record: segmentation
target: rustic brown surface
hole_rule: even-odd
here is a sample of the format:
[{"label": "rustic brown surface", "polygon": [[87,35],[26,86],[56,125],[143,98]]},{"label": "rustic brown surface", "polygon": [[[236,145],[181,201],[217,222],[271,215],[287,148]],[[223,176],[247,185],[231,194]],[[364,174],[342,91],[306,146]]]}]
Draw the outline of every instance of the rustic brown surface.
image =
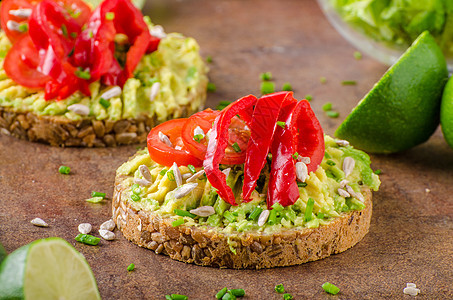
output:
[{"label": "rustic brown surface", "polygon": [[[402,292],[407,282],[414,282],[422,290],[417,299],[453,299],[452,279],[453,275],[453,150],[448,147],[439,130],[428,142],[404,153],[387,156],[372,156],[373,168],[383,170],[381,190],[373,195],[374,211],[369,234],[355,247],[341,254],[300,266],[257,271],[220,270],[181,263],[131,244],[118,233],[115,242],[103,241],[96,247],[79,244],[73,240],[80,222],[89,222],[97,227],[110,216],[110,199],[104,204],[91,204],[84,201],[94,189],[112,195],[115,169],[137,150],[135,146],[121,147],[114,149],[64,149],[35,144],[0,135],[0,240],[9,252],[39,237],[59,236],[66,239],[85,255],[93,269],[103,299],[164,299],[164,294],[175,293],[187,294],[190,299],[212,299],[216,292],[225,286],[245,289],[249,299],[283,299],[272,289],[280,282],[297,299],[410,299]],[[259,72],[272,71],[278,87],[288,80],[294,86],[296,98],[302,98],[307,94],[313,95],[312,105],[327,133],[331,134],[355,104],[384,72],[386,67],[366,57],[359,61],[353,58],[354,49],[329,25],[314,1],[231,1],[167,1],[161,0],[152,7],[161,17],[153,19],[166,26],[167,31],[179,31],[198,39],[204,55],[213,56],[210,78],[217,86],[217,92],[209,96],[208,103],[213,107],[221,100],[233,100],[248,93],[259,94]],[[340,113],[339,119],[328,119],[320,107],[329,100]],[[336,297],[326,295],[320,287],[326,280],[335,284],[342,290]],[[49,228],[33,227],[29,221],[35,217],[41,217],[50,224]],[[73,170],[70,176],[60,175],[57,170],[60,165],[69,165]],[[341,86],[341,80],[358,80],[357,86]],[[125,268],[133,261],[137,270],[128,273]],[[319,82],[321,75],[327,78],[326,85]]]}]

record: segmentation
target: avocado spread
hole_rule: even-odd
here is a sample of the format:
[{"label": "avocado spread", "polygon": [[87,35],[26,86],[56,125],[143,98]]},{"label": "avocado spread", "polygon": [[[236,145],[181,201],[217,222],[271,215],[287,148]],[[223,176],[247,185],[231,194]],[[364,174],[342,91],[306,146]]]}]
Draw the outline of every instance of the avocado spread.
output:
[{"label": "avocado spread", "polygon": [[[227,183],[232,189],[236,197],[237,206],[232,206],[221,199],[204,175],[195,180],[197,186],[186,195],[177,199],[174,194],[186,184],[185,179],[201,169],[193,170],[192,166],[178,166],[183,178],[183,185],[177,187],[173,171],[152,161],[146,149],[140,151],[130,160],[117,169],[117,175],[127,176],[125,185],[131,187],[124,191],[132,207],[138,210],[151,211],[164,217],[183,218],[186,225],[193,226],[210,226],[225,233],[253,231],[271,233],[282,228],[314,228],[328,223],[338,217],[343,212],[348,212],[354,210],[362,210],[365,206],[361,192],[362,188],[368,188],[377,192],[380,184],[380,180],[370,167],[370,159],[367,154],[350,146],[342,146],[329,136],[325,136],[325,156],[321,164],[315,172],[311,172],[304,183],[298,183],[300,196],[296,203],[290,206],[284,207],[278,204],[273,206],[271,213],[275,215],[269,218],[263,226],[258,226],[258,217],[263,210],[267,209],[266,200],[266,195],[269,178],[269,158],[261,173],[257,186],[252,195],[252,200],[247,203],[241,202],[241,196],[243,177],[243,165],[227,166],[221,164],[221,169],[230,169],[227,179]],[[188,212],[202,206],[212,206],[216,212],[206,217],[194,216]],[[139,169],[143,165],[149,168],[152,179],[151,184],[144,186],[135,183],[145,178]],[[354,161],[353,168],[345,174],[343,165],[345,160]]]},{"label": "avocado spread", "polygon": [[[10,48],[11,44],[5,34],[0,31],[0,106],[14,109],[19,112],[33,112],[38,115],[61,116],[71,120],[78,120],[85,117],[67,109],[70,105],[79,103],[88,106],[90,110],[89,117],[99,120],[107,120],[134,119],[143,114],[151,117],[155,117],[161,122],[171,118],[180,117],[181,111],[180,106],[189,106],[195,111],[204,105],[206,87],[208,80],[206,74],[208,70],[199,53],[199,46],[194,39],[185,37],[177,33],[172,33],[161,39],[158,50],[143,57],[135,70],[134,77],[127,80],[120,95],[110,98],[107,105],[101,99],[104,93],[113,87],[102,86],[98,80],[90,85],[91,97],[85,96],[78,91],[66,99],[59,101],[45,101],[44,96],[44,91],[31,89],[18,85],[8,78],[3,67],[3,62]],[[153,84],[157,82],[161,84],[155,96],[151,96]],[[154,26],[145,18],[151,31]]]}]

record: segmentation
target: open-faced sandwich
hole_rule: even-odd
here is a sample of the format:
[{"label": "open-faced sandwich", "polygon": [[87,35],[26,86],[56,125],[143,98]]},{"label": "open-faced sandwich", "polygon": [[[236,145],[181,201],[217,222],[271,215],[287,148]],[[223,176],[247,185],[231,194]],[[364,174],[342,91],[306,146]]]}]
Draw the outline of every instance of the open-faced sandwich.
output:
[{"label": "open-faced sandwich", "polygon": [[169,119],[187,116],[201,109],[206,99],[207,68],[199,54],[199,48],[195,40],[175,33],[166,34],[160,26],[153,25],[129,0],[105,0],[93,11],[81,0],[5,0],[1,2],[0,63],[0,126],[2,132],[30,140],[44,142],[56,146],[111,146],[145,141],[149,130],[154,126]]},{"label": "open-faced sandwich", "polygon": [[377,190],[380,184],[378,176],[371,170],[369,155],[350,146],[348,142],[325,136],[307,100],[296,101],[291,92],[280,92],[257,98],[251,95],[237,100],[221,111],[206,110],[195,114],[187,119],[175,119],[159,125],[149,132],[147,149],[140,151],[117,170],[113,202],[113,219],[126,238],[139,245],[167,255],[174,259],[201,265],[234,268],[266,268],[299,264],[323,258],[346,250],[361,240],[368,231],[372,212],[371,190]]}]

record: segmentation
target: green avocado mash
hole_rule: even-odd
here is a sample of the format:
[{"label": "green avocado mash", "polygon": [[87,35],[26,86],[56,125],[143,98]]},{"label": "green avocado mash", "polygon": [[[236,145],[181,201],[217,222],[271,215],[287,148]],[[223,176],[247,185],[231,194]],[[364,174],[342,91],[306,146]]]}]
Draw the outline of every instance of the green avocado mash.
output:
[{"label": "green avocado mash", "polygon": [[[84,118],[68,109],[68,106],[78,103],[83,104],[89,107],[90,113],[88,117],[103,120],[135,119],[143,114],[151,117],[155,117],[161,122],[171,118],[180,117],[181,111],[180,106],[189,106],[195,111],[204,105],[206,87],[208,80],[206,74],[208,70],[199,53],[199,47],[195,40],[176,33],[169,34],[161,40],[157,51],[144,56],[135,70],[134,78],[130,78],[123,87],[121,95],[108,99],[109,105],[101,105],[101,95],[112,87],[102,86],[99,81],[90,84],[91,97],[84,96],[81,92],[76,92],[65,100],[57,101],[46,101],[42,90],[32,90],[16,84],[8,78],[3,68],[3,62],[11,44],[4,33],[0,31],[0,106],[13,108],[17,112],[33,112],[38,115],[63,116],[71,120],[78,120]],[[156,82],[160,82],[160,88],[153,100],[150,96],[152,86]],[[149,23],[150,29],[154,26]]]},{"label": "green avocado mash", "polygon": [[377,41],[386,43],[391,46],[405,50],[421,33],[427,30],[433,35],[447,57],[453,57],[453,1],[449,0],[328,0],[344,21],[361,32]]},{"label": "green avocado mash", "polygon": [[[256,188],[252,194],[252,201],[232,206],[221,199],[204,175],[196,179],[197,186],[185,196],[176,200],[175,195],[177,187],[174,177],[169,175],[169,169],[152,161],[146,149],[138,152],[136,156],[118,168],[117,174],[126,176],[125,186],[131,186],[124,192],[133,209],[151,211],[163,216],[174,216],[180,219],[181,213],[175,215],[175,210],[181,210],[185,213],[200,206],[213,206],[215,213],[208,217],[188,216],[183,216],[186,225],[202,226],[208,225],[226,233],[234,232],[257,231],[272,232],[281,228],[291,228],[304,227],[313,228],[328,223],[339,216],[343,212],[363,209],[366,205],[360,200],[362,186],[377,191],[381,181],[370,167],[370,159],[367,154],[350,146],[339,146],[333,138],[325,136],[326,151],[324,159],[317,171],[311,173],[305,183],[299,185],[299,191],[300,197],[295,204],[287,207],[277,205],[274,209],[275,218],[270,218],[264,226],[259,226],[257,221],[261,211],[267,209],[266,200],[267,183],[269,179],[269,164],[264,166]],[[222,165],[221,169],[232,168],[227,178],[227,183],[232,189],[236,197],[236,201],[240,203],[243,178],[243,165],[228,166]],[[142,165],[146,165],[150,171],[153,182],[148,186],[141,186],[133,182],[144,178],[138,167]],[[356,163],[350,174],[346,177],[342,166],[343,162],[346,157],[352,158]],[[338,189],[343,188],[346,180],[350,189],[354,191],[355,196],[340,195]],[[191,170],[186,166],[178,166],[183,177],[192,175]]]}]

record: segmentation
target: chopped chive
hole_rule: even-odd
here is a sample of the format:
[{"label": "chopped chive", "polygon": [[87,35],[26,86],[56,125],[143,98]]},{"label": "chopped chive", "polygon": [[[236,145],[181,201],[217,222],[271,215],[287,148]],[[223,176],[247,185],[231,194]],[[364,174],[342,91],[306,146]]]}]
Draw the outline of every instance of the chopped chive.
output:
[{"label": "chopped chive", "polygon": [[97,191],[92,191],[91,196],[94,197],[102,197],[104,199],[106,195],[106,193],[96,192]]},{"label": "chopped chive", "polygon": [[223,217],[224,215],[224,218],[228,220],[231,223],[236,221],[236,216],[232,215],[234,214],[229,211],[225,211]]},{"label": "chopped chive", "polygon": [[267,222],[270,225],[275,225],[277,222],[277,210],[274,209],[270,211],[269,216]]},{"label": "chopped chive", "polygon": [[196,172],[196,170],[194,166],[190,164],[187,166],[191,173],[195,174]]},{"label": "chopped chive", "polygon": [[306,187],[307,185],[307,183],[305,182],[297,182],[298,187]]},{"label": "chopped chive", "polygon": [[241,152],[241,149],[237,143],[236,141],[232,146],[232,147],[235,151],[236,152],[238,153]]},{"label": "chopped chive", "polygon": [[358,83],[354,80],[344,80],[346,81],[342,81],[342,85],[355,85]]},{"label": "chopped chive", "polygon": [[75,238],[76,241],[89,245],[96,245],[100,242],[100,238],[92,236],[93,235],[83,234],[78,234]]},{"label": "chopped chive", "polygon": [[94,37],[94,35],[92,31],[90,29],[89,33],[89,37],[92,38]]},{"label": "chopped chive", "polygon": [[226,294],[222,297],[222,300],[236,300],[236,296],[233,295],[229,289]]},{"label": "chopped chive", "polygon": [[180,218],[172,222],[172,226],[175,227],[179,226],[183,224],[185,223],[183,222],[185,222],[183,218]]},{"label": "chopped chive", "polygon": [[73,11],[69,14],[74,18],[77,18],[81,15],[82,11],[80,10],[76,10],[78,11]]},{"label": "chopped chive", "polygon": [[207,87],[207,92],[215,92],[216,90],[216,85],[214,83],[210,82],[208,82]]},{"label": "chopped chive", "polygon": [[320,83],[325,84],[327,81],[326,77],[322,76],[324,77],[320,77]]},{"label": "chopped chive", "polygon": [[309,198],[307,202],[307,203],[304,216],[304,221],[306,222],[310,221],[312,217],[312,213],[314,204],[314,200],[311,198]]},{"label": "chopped chive", "polygon": [[135,269],[135,265],[136,264],[132,263],[127,267],[127,271],[133,271]]},{"label": "chopped chive", "polygon": [[215,295],[216,299],[222,299],[222,297],[226,294],[228,289],[226,288],[228,287],[225,287],[223,288]]},{"label": "chopped chive", "polygon": [[171,299],[174,300],[188,300],[188,297],[184,295],[178,294],[171,294]]},{"label": "chopped chive", "polygon": [[327,160],[326,163],[326,164],[330,166],[334,166],[337,164],[335,162],[331,160]]},{"label": "chopped chive", "polygon": [[259,216],[263,210],[263,209],[259,207],[255,207],[255,208],[252,212],[248,217],[249,220],[256,220]]},{"label": "chopped chive", "polygon": [[277,123],[276,124],[284,129],[286,127],[286,123],[283,121],[277,121]]},{"label": "chopped chive", "polygon": [[286,292],[283,296],[283,299],[285,300],[289,300],[293,299],[293,296],[291,294],[287,293]]},{"label": "chopped chive", "polygon": [[325,292],[335,295],[336,294],[340,291],[340,289],[334,285],[328,282],[325,282],[322,286]]},{"label": "chopped chive", "polygon": [[77,37],[77,33],[75,32],[71,32],[70,35],[72,38],[76,38]]},{"label": "chopped chive", "polygon": [[94,203],[98,203],[103,202],[101,201],[105,198],[98,196],[96,197],[94,197],[86,199],[87,202]]},{"label": "chopped chive", "polygon": [[80,78],[82,79],[89,80],[91,78],[91,74],[90,74],[89,70],[85,70],[85,71],[80,68],[82,67],[80,67],[75,71],[75,75]]},{"label": "chopped chive", "polygon": [[141,188],[138,186],[132,188],[132,193],[136,195],[140,195],[141,191]]},{"label": "chopped chive", "polygon": [[328,111],[332,110],[332,103],[330,102],[325,103],[322,107],[323,111]]},{"label": "chopped chive", "polygon": [[168,169],[163,168],[165,169],[163,169],[158,173],[162,176],[164,176],[166,174],[167,170]]},{"label": "chopped chive", "polygon": [[297,160],[299,156],[298,152],[296,152],[292,155],[293,159]]},{"label": "chopped chive", "polygon": [[199,143],[200,141],[204,139],[204,135],[202,134],[196,134],[195,136],[194,134],[193,140]]},{"label": "chopped chive", "polygon": [[317,218],[320,219],[324,219],[325,216],[323,212],[322,214],[321,212],[317,214]]},{"label": "chopped chive", "polygon": [[69,174],[71,170],[70,167],[65,166],[61,165],[63,166],[60,166],[58,170],[60,174],[68,175]]},{"label": "chopped chive", "polygon": [[224,100],[222,101],[220,101],[217,107],[217,110],[222,110],[233,102],[225,100]]},{"label": "chopped chive", "polygon": [[113,12],[107,12],[105,16],[105,19],[110,21],[114,19],[115,17],[115,13]]},{"label": "chopped chive", "polygon": [[173,170],[170,170],[166,172],[166,174],[169,180],[171,181],[175,181],[175,177],[174,172]]},{"label": "chopped chive", "polygon": [[101,105],[106,109],[108,109],[111,105],[110,101],[107,100],[101,97],[99,101],[100,105]]},{"label": "chopped chive", "polygon": [[61,29],[63,36],[67,38],[68,36],[68,32],[67,27],[63,24],[62,26],[61,24]]},{"label": "chopped chive", "polygon": [[131,187],[131,189],[132,191],[140,187],[137,183],[134,183]]},{"label": "chopped chive", "polygon": [[243,289],[231,289],[228,291],[232,292],[230,293],[237,297],[241,297],[245,296],[245,290]]},{"label": "chopped chive", "polygon": [[21,23],[18,27],[19,32],[23,33],[24,32],[28,31],[28,24],[26,23]]},{"label": "chopped chive", "polygon": [[307,94],[306,96],[305,94],[305,98],[307,101],[311,101],[313,98],[313,96],[309,94]]},{"label": "chopped chive", "polygon": [[280,203],[274,203],[271,207],[278,212],[282,211],[284,208]]},{"label": "chopped chive", "polygon": [[284,293],[284,288],[283,284],[279,284],[275,286],[275,291],[278,293]]},{"label": "chopped chive", "polygon": [[140,201],[141,197],[135,194],[133,194],[132,193],[131,198],[134,202]]},{"label": "chopped chive", "polygon": [[196,216],[196,215],[189,212],[185,210],[178,209],[174,209],[174,214],[180,216],[184,217],[188,217],[195,218]]},{"label": "chopped chive", "polygon": [[268,81],[272,80],[272,73],[270,72],[265,72],[260,74],[260,79],[263,81]]},{"label": "chopped chive", "polygon": [[70,52],[69,52],[67,56],[70,57],[74,54],[75,48],[73,47]]},{"label": "chopped chive", "polygon": [[354,57],[357,61],[358,60],[362,59],[362,55],[361,52],[357,51],[354,52]]},{"label": "chopped chive", "polygon": [[212,63],[213,61],[213,60],[212,56],[208,55],[206,58],[206,62],[208,63]]},{"label": "chopped chive", "polygon": [[282,91],[292,91],[292,87],[290,83],[286,82],[287,83],[284,83],[282,87]]},{"label": "chopped chive", "polygon": [[266,94],[270,94],[275,92],[275,84],[273,82],[267,81],[265,81],[261,83],[261,94],[266,95]]},{"label": "chopped chive", "polygon": [[325,152],[324,155],[325,158],[330,159],[331,157],[329,153],[327,152]]},{"label": "chopped chive", "polygon": [[339,117],[339,112],[333,111],[328,111],[327,110],[326,115],[331,118],[335,118]]},{"label": "chopped chive", "polygon": [[383,172],[379,169],[378,169],[374,171],[374,174],[379,175]]}]

